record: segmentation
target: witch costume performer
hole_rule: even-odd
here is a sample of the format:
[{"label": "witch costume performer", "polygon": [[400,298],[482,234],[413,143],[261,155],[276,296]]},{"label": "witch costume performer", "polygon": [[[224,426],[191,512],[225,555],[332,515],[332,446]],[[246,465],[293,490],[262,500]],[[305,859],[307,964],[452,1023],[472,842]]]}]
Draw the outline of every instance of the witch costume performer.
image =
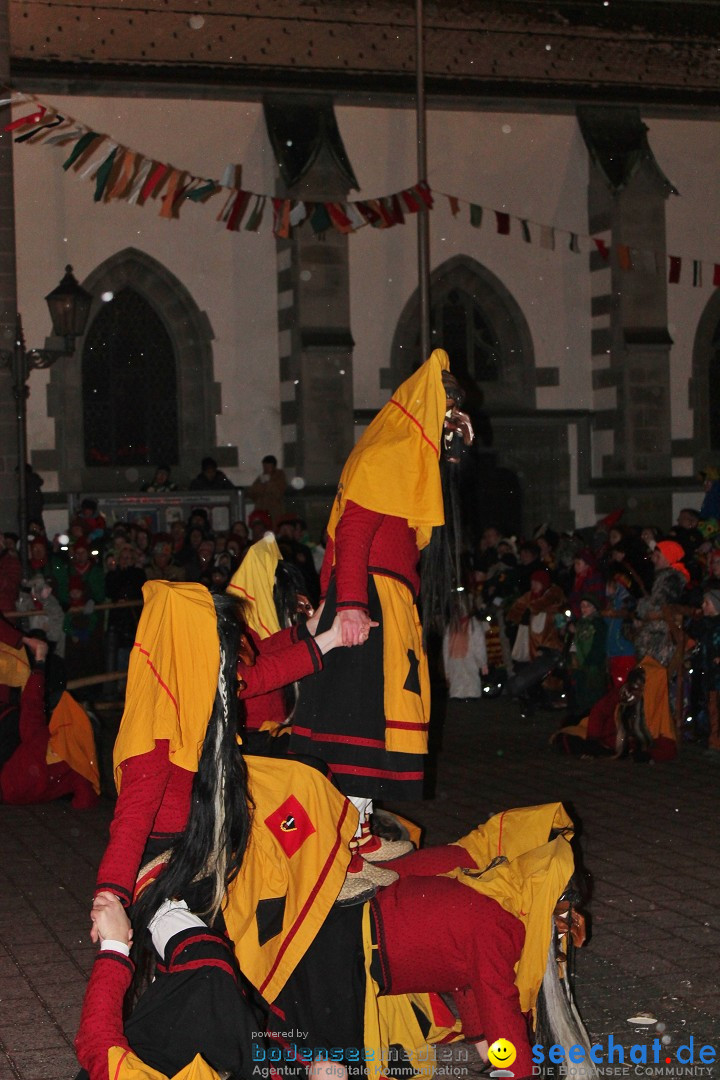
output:
[{"label": "witch costume performer", "polygon": [[[340,1049],[339,1066],[377,1080],[396,1075],[399,1060],[405,1076],[431,1076],[435,1066],[426,1044],[468,1037],[479,1044],[510,1036],[517,1050],[516,1077],[532,1074],[530,1026],[560,1011],[574,1042],[590,1045],[558,979],[558,949],[564,965],[570,936],[582,937],[582,920],[569,899],[558,902],[573,876],[572,823],[560,804],[511,811],[494,817],[453,845],[411,854],[398,863],[401,880],[364,906],[334,907],[346,871],[348,838],[358,819],[353,807],[320,771],[293,760],[244,759],[238,739],[237,652],[240,629],[226,597],[216,598],[217,625],[206,644],[213,666],[197,671],[191,698],[175,683],[180,718],[191,703],[199,717],[186,742],[197,761],[186,827],[163,854],[140,871],[132,908],[133,956],[127,956],[131,930],[118,897],[104,889],[95,899],[92,918],[104,947],[94,966],[76,1042],[79,1059],[93,1080],[210,1080],[258,1075],[253,1063],[270,1043],[282,1052],[266,1075],[296,1076],[319,1055]],[[160,653],[151,708],[170,695],[169,677],[183,645],[171,655]],[[121,1004],[138,962],[153,958],[154,969],[138,980],[139,1000],[125,1025]],[[454,994],[465,1031],[433,992],[435,983]],[[110,905],[119,919],[120,935],[109,933],[99,908]],[[189,626],[182,618],[176,628],[181,638]],[[186,642],[200,646],[197,627]],[[134,710],[125,719],[133,727],[139,716]],[[435,944],[428,958],[426,933]]]},{"label": "witch costume performer", "polygon": [[422,366],[398,388],[354,447],[343,469],[328,526],[328,542],[320,577],[325,606],[318,629],[322,630],[339,614],[343,630],[343,644],[360,646],[336,651],[319,674],[301,687],[291,738],[291,751],[319,757],[329,764],[342,791],[352,800],[361,815],[363,857],[378,862],[398,854],[395,850],[380,850],[366,823],[374,798],[412,799],[421,797],[428,741],[430,694],[428,667],[417,603],[421,583],[418,565],[421,553],[440,537],[445,518],[440,460],[444,450],[455,461],[459,446],[471,444],[473,436],[469,418],[458,409],[463,393],[450,373],[448,353],[438,348]]}]

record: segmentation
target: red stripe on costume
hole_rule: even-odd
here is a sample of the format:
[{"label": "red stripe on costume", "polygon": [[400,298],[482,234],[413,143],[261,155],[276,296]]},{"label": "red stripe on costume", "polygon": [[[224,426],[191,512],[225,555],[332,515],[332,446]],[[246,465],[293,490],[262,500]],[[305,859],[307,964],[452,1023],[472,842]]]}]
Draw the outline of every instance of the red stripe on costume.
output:
[{"label": "red stripe on costume", "polygon": [[171,700],[179,717],[179,708],[176,700],[169,688],[162,680],[159,673],[150,659],[150,655],[148,651],[144,649],[140,643],[135,642],[133,647],[138,649],[143,656],[147,657],[146,662],[162,689],[167,693]]},{"label": "red stripe on costume", "polygon": [[270,982],[278,966],[290,943],[301,927],[320,890],[333,866],[342,841],[341,830],[351,804],[346,801],[336,827],[336,836],[334,844],[318,877],[316,882],[292,927],[287,934],[271,968],[259,989],[261,994]]},{"label": "red stripe on costume", "polygon": [[191,970],[210,967],[218,968],[228,973],[235,979],[235,973],[231,964],[228,962],[217,959],[198,959],[174,966],[172,970],[173,974],[180,971]]},{"label": "red stripe on costume", "polygon": [[360,746],[385,749],[385,742],[381,740],[341,735],[336,735],[321,733],[316,735],[311,729],[293,724],[293,732],[299,736],[326,742],[330,742],[345,743]]},{"label": "red stripe on costume", "polygon": [[[455,1017],[440,995],[431,991],[428,995],[428,1001],[431,1008],[433,1022],[438,1028],[446,1027],[450,1028],[454,1027],[455,1021]],[[454,1041],[457,1037],[457,1033],[453,1032],[438,1041],[441,1043],[445,1041]]]},{"label": "red stripe on costume", "polygon": [[344,766],[333,764],[332,769],[333,773],[342,773],[350,775],[363,776],[369,776],[402,781],[407,780],[424,780],[424,773],[421,771],[405,772],[386,770],[352,766]]},{"label": "red stripe on costume", "polygon": [[133,903],[137,901],[144,890],[158,878],[166,869],[167,863],[163,862],[158,864],[136,881],[132,899]]},{"label": "red stripe on costume", "polygon": [[178,944],[172,954],[170,960],[170,966],[172,966],[178,954],[191,945],[201,942],[213,942],[221,947],[224,943],[219,940],[216,934],[203,934],[201,933],[187,938]]},{"label": "red stripe on costume", "polygon": [[[250,602],[256,603],[256,598],[249,593],[246,589],[241,586],[231,583],[227,586],[243,594]],[[263,630],[270,636],[272,635],[272,631],[263,623],[256,611],[259,623]]]},{"label": "red stripe on costume", "polygon": [[502,812],[500,819],[499,827],[498,844],[498,855],[502,855],[502,838],[504,821],[505,813],[507,812]]},{"label": "red stripe on costume", "polygon": [[439,453],[438,448],[437,448],[425,433],[424,429],[418,420],[396,400],[391,398],[390,400],[390,404],[394,405],[400,409],[418,428],[423,438],[433,450],[437,457]]},{"label": "red stripe on costume", "polygon": [[429,722],[418,723],[414,723],[399,721],[385,721],[385,728],[401,729],[404,730],[416,730],[425,731],[429,729]]},{"label": "red stripe on costume", "polygon": [[115,1073],[114,1080],[118,1080],[119,1073],[123,1063],[125,1059],[131,1051],[128,1047],[123,1053],[117,1065]]}]

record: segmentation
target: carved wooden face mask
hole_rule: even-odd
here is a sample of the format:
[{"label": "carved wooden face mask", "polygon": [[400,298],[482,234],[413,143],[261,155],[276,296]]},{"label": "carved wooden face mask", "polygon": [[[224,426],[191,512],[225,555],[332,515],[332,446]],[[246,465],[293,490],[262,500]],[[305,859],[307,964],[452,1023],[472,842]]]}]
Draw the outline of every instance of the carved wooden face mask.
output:
[{"label": "carved wooden face mask", "polygon": [[459,462],[466,448],[470,446],[474,440],[474,434],[471,421],[467,413],[463,412],[460,407],[464,402],[465,393],[455,377],[448,371],[442,371],[442,378],[443,385],[446,395],[446,410],[443,426],[442,447],[444,460],[454,464]]}]

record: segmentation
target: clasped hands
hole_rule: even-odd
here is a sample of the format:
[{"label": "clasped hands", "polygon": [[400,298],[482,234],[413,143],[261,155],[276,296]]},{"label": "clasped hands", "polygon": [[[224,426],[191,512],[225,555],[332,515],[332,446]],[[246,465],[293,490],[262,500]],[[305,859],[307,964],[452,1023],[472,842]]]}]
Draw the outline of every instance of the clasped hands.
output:
[{"label": "clasped hands", "polygon": [[360,609],[346,609],[339,612],[342,646],[352,646],[364,644],[367,640],[371,629],[378,626],[378,622],[372,621],[367,613]]}]

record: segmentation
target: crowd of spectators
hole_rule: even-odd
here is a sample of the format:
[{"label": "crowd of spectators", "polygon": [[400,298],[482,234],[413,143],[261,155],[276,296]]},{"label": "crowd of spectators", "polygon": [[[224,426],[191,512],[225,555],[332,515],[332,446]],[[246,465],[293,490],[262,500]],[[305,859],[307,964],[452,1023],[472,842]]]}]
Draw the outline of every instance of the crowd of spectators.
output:
[{"label": "crowd of spectators", "polygon": [[[658,760],[676,754],[676,732],[719,750],[718,694],[720,690],[720,475],[710,468],[705,475],[705,497],[700,509],[684,507],[670,529],[624,525],[622,508],[602,519],[595,527],[564,535],[544,523],[527,539],[504,536],[501,527],[487,526],[476,549],[466,555],[466,586],[475,615],[499,641],[493,678],[506,680],[506,689],[529,706],[562,710],[565,729],[579,735],[584,753],[617,752],[617,715],[628,673],[641,666],[644,689],[642,722],[649,733],[651,749],[635,747],[638,760]],[[576,745],[566,738],[563,746]]]},{"label": "crowd of spectators", "polygon": [[[480,695],[479,670],[488,690],[494,678],[527,704],[565,711],[565,725],[612,712],[629,673],[640,664],[656,701],[645,719],[656,743],[667,734],[667,721],[652,712],[671,708],[676,724],[681,712],[689,734],[720,750],[720,722],[717,705],[720,688],[720,476],[708,469],[705,498],[700,509],[683,508],[670,530],[626,525],[622,509],[602,519],[594,528],[562,534],[545,523],[521,541],[493,525],[486,526],[476,550],[466,553],[463,608],[452,630],[458,639],[446,644],[446,665],[457,670],[474,663],[472,681],[452,696]],[[286,481],[273,456],[267,456],[251,489],[255,509],[225,531],[214,531],[206,508],[198,507],[160,533],[151,533],[146,520],[106,522],[94,499],[86,498],[65,533],[47,538],[41,520],[30,523],[29,578],[23,581],[16,534],[0,534],[0,611],[24,611],[23,629],[44,632],[56,655],[65,660],[68,678],[126,670],[134,639],[146,579],[201,582],[212,591],[224,591],[251,545],[273,530],[283,556],[301,571],[311,603],[318,603],[324,546],[310,542],[305,522],[298,515],[282,513]],[[211,459],[204,460],[197,486],[229,483]],[[160,493],[173,491],[169,470],[160,466],[145,490]],[[487,645],[466,646],[479,627],[490,632]]]},{"label": "crowd of spectators", "polygon": [[[308,596],[316,604],[319,598],[319,571],[324,549],[309,542],[306,523],[297,515],[284,513],[285,476],[272,455],[263,458],[261,473],[247,493],[255,503],[247,520],[234,521],[229,529],[216,531],[206,508],[194,507],[187,520],[173,520],[163,532],[152,532],[147,518],[107,522],[94,498],[85,498],[64,532],[48,538],[40,513],[29,524],[29,575],[23,580],[17,534],[0,534],[0,612],[23,612],[20,628],[37,630],[46,637],[55,655],[64,660],[68,679],[126,670],[140,612],[144,582],[155,579],[204,583],[211,591],[224,591],[252,544],[274,529],[284,558],[297,565],[306,582]],[[212,458],[204,458],[198,475],[188,488],[202,492],[234,487]],[[167,494],[177,490],[167,466],[160,466],[142,489],[145,493]],[[121,691],[124,683],[117,681],[115,689]]]}]

